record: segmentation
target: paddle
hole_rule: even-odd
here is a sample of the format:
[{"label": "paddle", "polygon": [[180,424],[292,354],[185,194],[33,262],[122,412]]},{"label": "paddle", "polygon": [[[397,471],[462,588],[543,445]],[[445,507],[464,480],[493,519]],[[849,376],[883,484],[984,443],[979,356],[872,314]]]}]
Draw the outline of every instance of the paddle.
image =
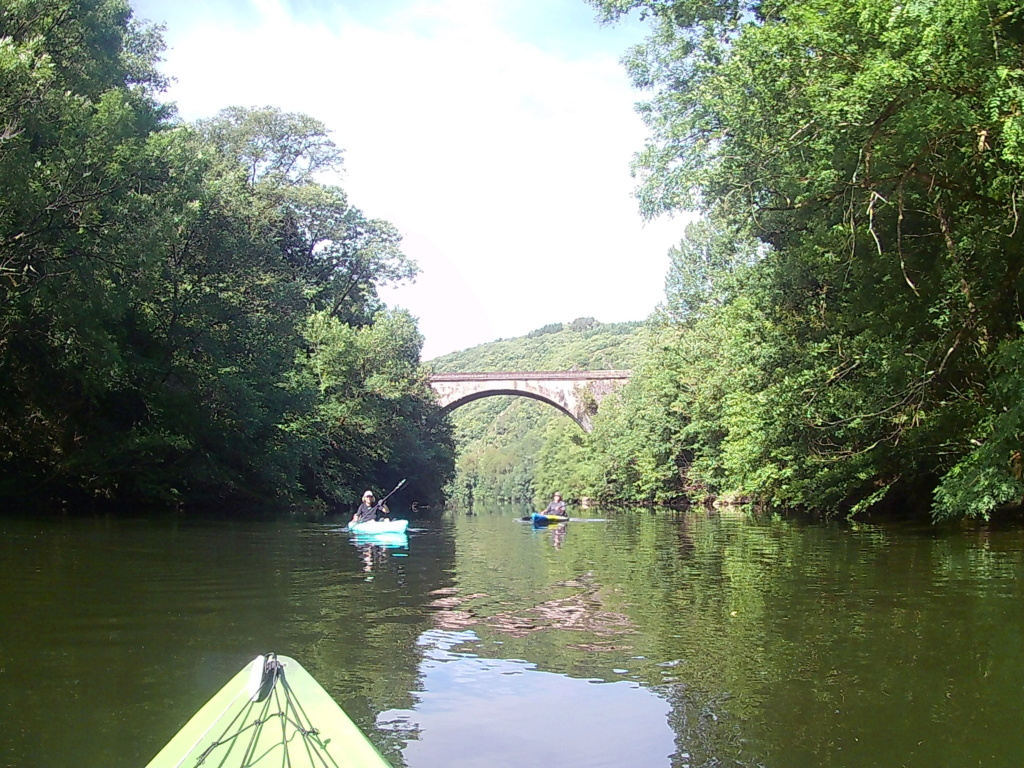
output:
[{"label": "paddle", "polygon": [[374,511],[378,510],[384,503],[387,499],[397,491],[406,483],[406,479],[402,479],[395,487],[394,489],[376,503],[373,508]]}]

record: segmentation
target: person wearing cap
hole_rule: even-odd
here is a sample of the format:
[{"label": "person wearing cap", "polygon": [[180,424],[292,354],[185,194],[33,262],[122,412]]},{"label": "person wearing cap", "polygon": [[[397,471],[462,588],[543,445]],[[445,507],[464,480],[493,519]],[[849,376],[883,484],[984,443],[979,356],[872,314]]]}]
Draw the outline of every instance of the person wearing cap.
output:
[{"label": "person wearing cap", "polygon": [[370,490],[366,490],[363,495],[361,504],[351,519],[350,524],[360,523],[375,520],[388,520],[389,510],[385,504],[376,502],[374,493]]},{"label": "person wearing cap", "polygon": [[565,516],[566,504],[562,499],[561,494],[557,492],[553,494],[553,498],[543,513],[549,515]]}]

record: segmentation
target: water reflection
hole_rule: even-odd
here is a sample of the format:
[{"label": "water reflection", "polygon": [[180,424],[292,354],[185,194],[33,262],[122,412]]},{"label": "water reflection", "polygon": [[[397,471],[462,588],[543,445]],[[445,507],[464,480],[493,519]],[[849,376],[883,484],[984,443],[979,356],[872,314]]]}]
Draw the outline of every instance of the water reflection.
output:
[{"label": "water reflection", "polygon": [[375,547],[382,550],[408,549],[409,545],[409,536],[405,533],[382,533],[378,534],[355,534],[351,536],[352,543],[359,549],[366,547]]},{"label": "water reflection", "polygon": [[1024,595],[1024,537],[1019,530],[964,535],[960,530],[884,525],[805,524],[773,515],[755,519],[729,509],[721,513],[632,513],[609,517],[606,526],[567,523],[571,532],[556,549],[549,532],[515,535],[499,513],[458,521],[455,570],[461,582],[434,605],[438,629],[472,631],[481,641],[476,655],[528,660],[543,670],[575,678],[628,679],[666,698],[678,747],[672,765],[709,766],[726,764],[758,766],[1012,764],[1024,749],[1024,737],[1007,716],[1024,705],[1022,662],[1011,646],[1024,630],[1024,613],[1013,609]]},{"label": "water reflection", "polygon": [[351,541],[354,547],[359,551],[363,566],[363,571],[368,574],[381,567],[385,560],[390,557],[407,557],[409,545],[408,535],[404,533],[382,533],[369,535],[351,535]]},{"label": "water reflection", "polygon": [[586,634],[585,640],[566,644],[566,647],[592,650],[609,642],[621,635],[635,631],[629,618],[623,614],[606,610],[592,572],[557,582],[551,587],[571,590],[568,596],[545,599],[538,595],[531,604],[516,604],[511,608],[494,612],[488,607],[494,603],[490,595],[482,592],[460,595],[455,588],[435,591],[440,596],[429,605],[436,610],[434,624],[441,630],[464,630],[471,627],[484,627],[507,636],[524,637],[535,632],[555,630]]},{"label": "water reflection", "polygon": [[359,542],[335,525],[71,520],[0,521],[0,704],[8,726],[2,759],[16,767],[143,765],[201,704],[253,655],[272,649],[299,659],[398,767],[557,763],[563,768],[593,766],[847,766],[1018,765],[1024,750],[1024,657],[1019,648],[1024,626],[1024,532],[1013,527],[807,524],[779,517],[736,514],[575,511],[565,527],[538,531],[521,521],[525,508],[478,506],[474,515],[451,514],[420,520],[404,542]]},{"label": "water reflection", "polygon": [[532,531],[534,536],[549,540],[554,548],[559,549],[563,546],[568,530],[569,526],[567,522],[563,522],[554,524],[536,525],[532,526]]},{"label": "water reflection", "polygon": [[539,665],[521,660],[476,656],[471,650],[481,642],[474,632],[434,630],[425,633],[417,640],[425,658],[420,666],[421,689],[414,708],[383,711],[378,719],[378,728],[400,734],[408,742],[403,754],[408,764],[423,768],[462,766],[515,767],[526,765],[591,766],[668,766],[676,746],[668,723],[669,704],[659,696],[634,683],[618,682],[609,684],[541,671]]}]

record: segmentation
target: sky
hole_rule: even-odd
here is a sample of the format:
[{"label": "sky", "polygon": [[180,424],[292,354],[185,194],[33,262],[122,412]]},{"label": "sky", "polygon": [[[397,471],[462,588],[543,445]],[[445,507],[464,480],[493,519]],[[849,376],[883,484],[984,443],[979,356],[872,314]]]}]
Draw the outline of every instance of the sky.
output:
[{"label": "sky", "polygon": [[642,148],[648,132],[634,108],[644,95],[632,89],[620,59],[628,47],[642,40],[648,28],[637,20],[602,26],[584,0],[130,0],[136,17],[165,25],[164,73],[174,79],[165,99],[175,102],[183,120],[207,118],[228,106],[271,107],[308,114],[324,122],[345,154],[343,185],[351,202],[369,217],[390,220],[403,233],[403,249],[422,270],[414,283],[380,290],[386,302],[416,315],[424,339],[423,360],[498,339],[520,336],[548,324],[591,316],[604,323],[646,319],[663,297],[669,247],[682,239],[685,216],[645,222],[639,213],[630,168],[631,157]]}]

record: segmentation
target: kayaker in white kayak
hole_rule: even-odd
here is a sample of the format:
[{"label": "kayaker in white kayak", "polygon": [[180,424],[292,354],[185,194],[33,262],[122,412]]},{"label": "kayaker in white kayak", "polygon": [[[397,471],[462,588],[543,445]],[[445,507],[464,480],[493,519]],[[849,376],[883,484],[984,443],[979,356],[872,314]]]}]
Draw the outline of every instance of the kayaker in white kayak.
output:
[{"label": "kayaker in white kayak", "polygon": [[390,521],[389,517],[390,511],[386,504],[376,502],[374,493],[370,490],[366,490],[363,495],[361,504],[353,516],[349,524],[361,523],[375,520]]},{"label": "kayaker in white kayak", "polygon": [[566,505],[560,494],[560,493],[555,492],[552,500],[544,511],[544,515],[550,515],[565,516]]}]

